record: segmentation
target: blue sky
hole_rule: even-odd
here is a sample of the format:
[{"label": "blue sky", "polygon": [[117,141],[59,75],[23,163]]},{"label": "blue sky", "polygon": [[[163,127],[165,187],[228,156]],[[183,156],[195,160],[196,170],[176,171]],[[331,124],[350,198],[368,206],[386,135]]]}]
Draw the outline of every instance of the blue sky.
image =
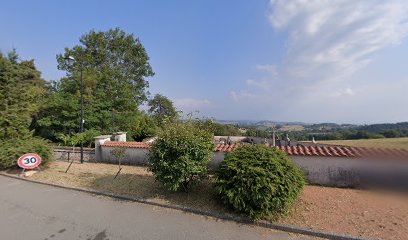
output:
[{"label": "blue sky", "polygon": [[55,54],[63,52],[64,47],[71,47],[77,44],[80,36],[92,29],[101,30],[117,27],[140,38],[151,59],[151,64],[157,75],[149,80],[151,94],[161,93],[172,99],[177,107],[187,112],[197,110],[202,114],[220,119],[235,119],[322,122],[367,123],[408,121],[408,69],[407,65],[408,47],[408,2],[401,0],[379,1],[326,0],[306,1],[295,0],[223,1],[216,0],[186,1],[146,1],[2,1],[0,19],[1,34],[0,49],[4,52],[16,47],[22,59],[34,58],[45,79],[56,80],[65,74],[56,68]]}]

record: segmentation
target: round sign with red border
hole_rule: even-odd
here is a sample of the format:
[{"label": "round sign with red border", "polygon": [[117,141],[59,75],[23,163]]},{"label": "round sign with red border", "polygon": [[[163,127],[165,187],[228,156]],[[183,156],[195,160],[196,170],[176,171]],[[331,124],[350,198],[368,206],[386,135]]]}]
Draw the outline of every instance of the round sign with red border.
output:
[{"label": "round sign with red border", "polygon": [[18,166],[24,169],[33,169],[37,167],[41,162],[41,157],[36,154],[32,153],[28,153],[23,155],[18,159],[17,165],[18,163]]}]

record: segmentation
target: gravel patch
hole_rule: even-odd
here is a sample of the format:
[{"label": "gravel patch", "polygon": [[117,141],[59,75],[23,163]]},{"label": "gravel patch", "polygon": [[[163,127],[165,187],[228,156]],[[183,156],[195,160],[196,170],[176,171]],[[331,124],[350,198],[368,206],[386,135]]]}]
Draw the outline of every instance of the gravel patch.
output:
[{"label": "gravel patch", "polygon": [[280,222],[318,230],[324,230],[334,232],[367,237],[378,239],[394,239],[403,240],[407,239],[408,233],[408,196],[403,194],[347,189],[333,188],[314,186],[307,186],[304,190],[303,194],[299,202],[294,206],[289,215],[284,218],[280,219]]}]

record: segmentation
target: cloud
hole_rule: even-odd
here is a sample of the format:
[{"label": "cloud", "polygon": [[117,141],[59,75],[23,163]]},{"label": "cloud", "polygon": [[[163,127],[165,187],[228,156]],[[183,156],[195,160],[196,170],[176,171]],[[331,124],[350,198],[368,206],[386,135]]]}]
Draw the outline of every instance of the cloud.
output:
[{"label": "cloud", "polygon": [[[324,119],[341,118],[350,118],[350,114],[345,115],[344,112],[355,113],[353,117],[358,118],[375,117],[378,112],[370,107],[399,101],[403,96],[398,88],[392,90],[388,86],[391,81],[398,82],[402,79],[382,79],[369,73],[364,75],[362,69],[366,74],[371,63],[375,61],[381,51],[401,43],[408,34],[408,0],[374,0],[366,1],[344,0],[270,0],[267,19],[278,37],[286,37],[284,55],[279,62],[268,64],[257,65],[256,70],[262,75],[258,78],[247,79],[241,89],[234,89],[231,93],[231,99],[243,105],[250,95],[252,100],[256,99],[257,103],[250,106],[252,113],[258,105],[258,113],[266,114],[260,118],[270,118],[269,113],[278,114],[282,120],[320,121]],[[371,87],[375,78],[377,91]],[[383,69],[388,72],[393,69]]]},{"label": "cloud", "polygon": [[204,100],[189,98],[180,98],[174,100],[174,104],[178,110],[179,109],[185,111],[194,111],[210,106],[211,102],[209,100],[205,99]]},{"label": "cloud", "polygon": [[245,81],[247,85],[259,87],[261,89],[270,89],[272,86],[273,82],[278,74],[277,70],[277,66],[273,64],[266,64],[262,65],[258,65],[256,66],[256,70],[260,72],[265,73],[265,77],[261,79],[257,80],[253,79],[249,79]]},{"label": "cloud", "polygon": [[265,64],[263,65],[257,65],[256,68],[257,70],[266,72],[272,75],[277,75],[277,66],[273,64]]},{"label": "cloud", "polygon": [[255,95],[250,93],[246,91],[234,92],[236,91],[231,91],[230,94],[231,98],[236,102],[238,102],[242,100],[246,101],[251,100],[255,100],[256,98],[256,96]]},{"label": "cloud", "polygon": [[351,75],[372,61],[371,55],[376,51],[397,43],[408,34],[408,6],[406,0],[390,0],[386,1],[378,0],[365,1],[343,0],[321,0],[311,1],[295,0],[291,1],[283,0],[271,0],[269,20],[273,28],[277,31],[288,33],[287,51],[284,61],[280,67],[279,72],[287,78],[302,79],[312,84],[321,81],[337,80]]},{"label": "cloud", "polygon": [[352,96],[356,94],[357,93],[350,88],[343,88],[345,89],[340,89],[331,96],[336,97],[351,96]]},{"label": "cloud", "polygon": [[263,89],[268,89],[270,85],[271,81],[268,79],[264,79],[266,78],[259,80],[249,79],[245,81],[247,85],[251,86],[255,86]]},{"label": "cloud", "polygon": [[239,101],[240,100],[239,96],[235,91],[231,91],[230,93],[231,97],[234,101]]}]

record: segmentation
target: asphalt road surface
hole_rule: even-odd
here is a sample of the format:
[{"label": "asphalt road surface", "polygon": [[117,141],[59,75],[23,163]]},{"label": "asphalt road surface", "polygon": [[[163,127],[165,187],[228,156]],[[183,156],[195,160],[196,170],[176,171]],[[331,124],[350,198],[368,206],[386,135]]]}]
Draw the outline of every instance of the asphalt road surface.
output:
[{"label": "asphalt road surface", "polygon": [[198,215],[185,213],[181,211],[139,203],[115,200],[111,198],[98,196],[76,191],[64,189],[32,183],[0,176],[0,239],[9,240],[42,240],[77,239],[90,240],[145,239],[153,240],[158,239],[192,239],[196,240],[207,239],[309,239],[307,237],[264,228],[240,224],[230,221],[224,221]]}]

